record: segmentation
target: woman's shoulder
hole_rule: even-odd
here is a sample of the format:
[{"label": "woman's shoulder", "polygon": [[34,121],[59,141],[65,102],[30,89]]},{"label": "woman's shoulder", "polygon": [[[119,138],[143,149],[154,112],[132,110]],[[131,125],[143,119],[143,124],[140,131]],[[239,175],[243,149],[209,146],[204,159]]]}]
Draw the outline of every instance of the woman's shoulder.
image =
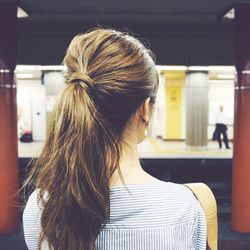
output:
[{"label": "woman's shoulder", "polygon": [[164,197],[164,196],[178,199],[183,198],[185,199],[196,200],[196,199],[192,191],[187,187],[185,185],[171,182],[167,182],[159,180],[155,181],[157,182],[152,182],[150,186],[150,184],[144,186],[143,188],[146,188],[146,190],[151,190],[151,193],[154,193],[157,197],[157,194]]},{"label": "woman's shoulder", "polygon": [[197,199],[193,193],[189,188],[184,185],[171,182],[168,182],[160,181],[158,186],[155,187],[155,190],[151,190],[156,194],[157,192],[160,197],[161,195],[161,199],[165,200],[168,202],[172,201],[170,202],[177,204],[182,205],[187,208],[187,207],[192,206],[196,207],[197,205]]},{"label": "woman's shoulder", "polygon": [[168,212],[173,210],[173,208],[176,208],[176,213],[187,213],[192,214],[196,210],[199,205],[199,203],[191,190],[187,187],[183,185],[170,182],[166,182],[158,180],[150,183],[138,184],[134,184],[121,187],[115,187],[111,188],[111,202],[115,205],[120,206],[120,204],[124,204],[128,206],[132,203],[137,205],[138,206],[147,204],[147,207],[154,209],[162,210],[164,212]]},{"label": "woman's shoulder", "polygon": [[158,182],[161,187],[166,190],[176,192],[187,194],[193,193],[189,191],[191,190],[185,186],[185,185],[177,183],[172,182],[168,182],[162,181],[159,180]]},{"label": "woman's shoulder", "polygon": [[186,222],[198,223],[204,232],[206,231],[206,227],[205,214],[203,209],[199,201],[191,190],[187,186],[170,182],[161,182],[162,189],[162,193],[160,198],[160,202],[165,208],[161,210],[168,214],[172,214],[172,218],[177,219],[179,223]]},{"label": "woman's shoulder", "polygon": [[23,226],[25,241],[28,247],[28,249],[38,249],[38,242],[40,231],[40,225],[41,209],[41,205],[39,199],[39,191],[40,190],[36,189],[30,195],[23,213]]},{"label": "woman's shoulder", "polygon": [[[146,224],[151,227],[156,227],[177,226],[184,225],[189,228],[197,219],[200,215],[204,218],[204,214],[198,200],[197,200],[190,189],[183,185],[170,182],[156,181],[156,182],[140,184],[128,185],[126,187],[116,187],[111,189],[111,222],[114,223],[122,221],[125,224],[130,222],[134,225],[138,218],[144,218],[143,226]],[[138,220],[138,224],[140,224],[142,220]]]},{"label": "woman's shoulder", "polygon": [[116,186],[111,188],[111,193],[115,196],[120,196],[121,193],[127,193],[129,196],[131,193],[135,195],[140,195],[149,200],[154,199],[165,198],[169,198],[173,200],[177,199],[178,200],[181,198],[193,200],[197,200],[196,199],[191,190],[184,185],[171,182],[166,182],[159,180],[147,183],[133,184],[132,184],[124,186]]}]

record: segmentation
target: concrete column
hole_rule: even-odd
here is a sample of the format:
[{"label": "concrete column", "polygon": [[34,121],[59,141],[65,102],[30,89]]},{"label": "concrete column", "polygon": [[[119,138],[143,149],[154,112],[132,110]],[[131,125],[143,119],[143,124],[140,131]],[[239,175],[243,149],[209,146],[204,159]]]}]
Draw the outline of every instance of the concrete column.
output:
[{"label": "concrete column", "polygon": [[19,188],[18,179],[18,169],[17,146],[17,122],[16,99],[16,88],[15,84],[14,71],[16,64],[16,54],[17,48],[16,44],[17,40],[17,8],[16,3],[0,3],[0,234],[12,233],[19,228],[19,210],[18,197],[17,193]]},{"label": "concrete column", "polygon": [[234,133],[233,169],[232,188],[232,228],[237,231],[246,233],[250,233],[250,34],[249,30],[250,16],[250,4],[237,4],[235,7],[235,49],[237,76],[237,80],[235,86],[235,110]]},{"label": "concrete column", "polygon": [[207,147],[207,138],[208,116],[208,76],[207,72],[195,72],[191,71],[187,72],[185,89],[186,91],[186,133],[186,145],[191,148],[204,149]]}]

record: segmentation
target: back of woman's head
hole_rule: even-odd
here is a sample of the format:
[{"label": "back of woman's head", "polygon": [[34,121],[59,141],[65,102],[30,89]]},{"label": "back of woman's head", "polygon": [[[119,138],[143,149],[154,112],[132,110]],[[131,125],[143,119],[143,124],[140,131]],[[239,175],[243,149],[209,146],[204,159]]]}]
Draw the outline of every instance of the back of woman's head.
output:
[{"label": "back of woman's head", "polygon": [[138,40],[126,34],[112,30],[98,29],[75,37],[69,46],[64,60],[67,70],[65,75],[66,85],[60,96],[50,120],[47,139],[43,150],[35,165],[33,175],[36,187],[40,189],[40,197],[43,207],[41,219],[41,230],[40,245],[45,239],[53,249],[65,250],[95,249],[95,241],[100,231],[109,218],[109,183],[111,175],[119,166],[121,151],[121,144],[124,139],[124,131],[132,117],[144,100],[149,97],[153,103],[157,89],[156,72],[150,51],[143,46]]}]

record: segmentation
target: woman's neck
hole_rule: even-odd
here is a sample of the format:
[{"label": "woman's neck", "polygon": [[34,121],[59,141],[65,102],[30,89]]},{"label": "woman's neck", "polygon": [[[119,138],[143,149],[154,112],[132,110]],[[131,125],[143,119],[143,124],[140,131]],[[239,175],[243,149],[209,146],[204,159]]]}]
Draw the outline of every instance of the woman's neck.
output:
[{"label": "woman's neck", "polygon": [[123,147],[122,154],[119,167],[120,167],[120,172],[122,176],[122,179],[119,174],[119,170],[117,169],[113,174],[110,181],[110,186],[121,186],[131,184],[135,184],[151,182],[156,180],[155,178],[148,174],[143,170],[141,165],[139,159],[137,148],[137,143],[129,144],[131,145],[125,144],[127,145]]}]

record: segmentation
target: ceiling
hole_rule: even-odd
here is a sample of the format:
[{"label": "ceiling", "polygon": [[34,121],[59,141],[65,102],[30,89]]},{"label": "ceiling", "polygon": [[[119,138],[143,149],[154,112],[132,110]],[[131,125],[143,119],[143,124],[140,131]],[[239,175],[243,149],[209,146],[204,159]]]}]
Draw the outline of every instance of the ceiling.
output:
[{"label": "ceiling", "polygon": [[[29,14],[29,18],[19,18],[18,23],[18,64],[28,64],[51,65],[61,63],[65,50],[73,36],[76,34],[84,32],[96,26],[117,28],[123,31],[133,31],[132,33],[146,42],[156,55],[158,64],[165,65],[230,65],[234,64],[234,26],[232,21],[221,23],[221,17],[237,3],[242,3],[242,0],[123,0],[0,0],[0,9],[1,7],[1,2],[15,2]],[[250,0],[245,0],[244,3],[250,3]]]},{"label": "ceiling", "polygon": [[[76,21],[89,22],[126,22],[149,23],[216,23],[226,11],[231,8],[233,4],[243,2],[238,0],[39,0],[19,0],[19,5],[30,15],[24,22],[40,21],[44,22],[59,21],[65,21],[72,22]],[[13,1],[11,0],[0,0],[0,1]],[[250,0],[245,0],[244,2],[250,2]]]}]

